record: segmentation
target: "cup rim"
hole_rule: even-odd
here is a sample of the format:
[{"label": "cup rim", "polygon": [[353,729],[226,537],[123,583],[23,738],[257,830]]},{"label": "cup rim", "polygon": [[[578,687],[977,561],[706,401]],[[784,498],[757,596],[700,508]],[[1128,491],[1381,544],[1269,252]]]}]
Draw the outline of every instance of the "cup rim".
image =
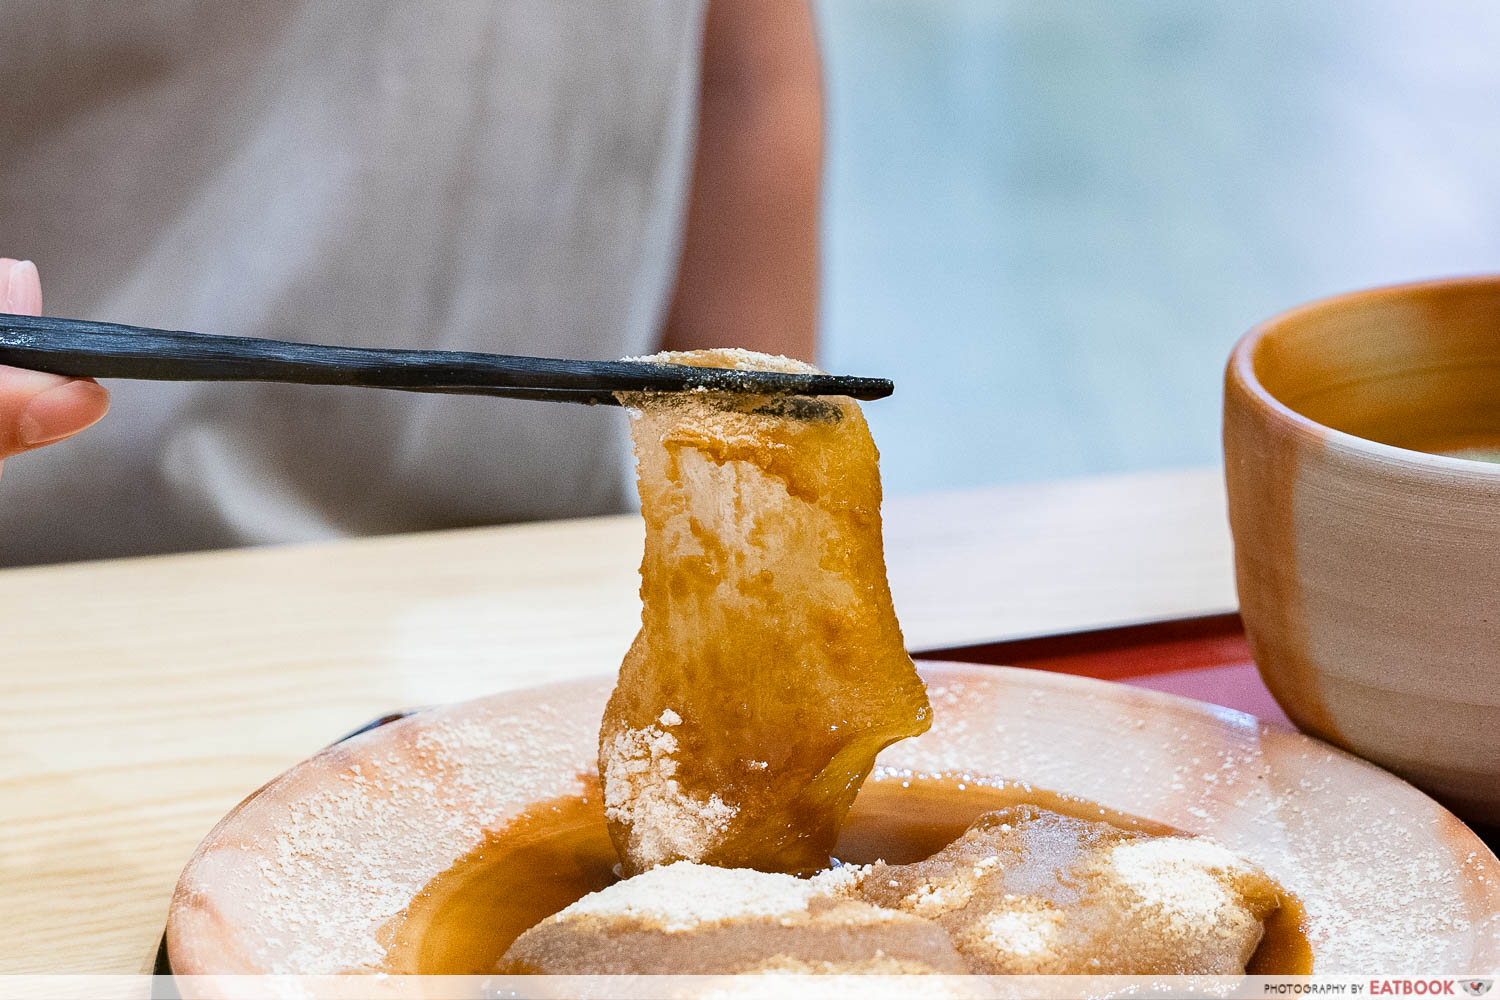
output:
[{"label": "cup rim", "polygon": [[1486,288],[1500,289],[1500,274],[1480,274],[1389,284],[1327,296],[1286,309],[1255,325],[1236,342],[1228,362],[1228,373],[1258,405],[1265,409],[1300,436],[1319,438],[1342,450],[1361,453],[1419,470],[1462,474],[1487,480],[1500,481],[1500,464],[1415,450],[1377,441],[1334,428],[1314,420],[1284,404],[1263,385],[1254,371],[1253,357],[1259,345],[1287,324],[1311,315],[1356,303],[1374,300],[1405,298],[1416,292]]}]

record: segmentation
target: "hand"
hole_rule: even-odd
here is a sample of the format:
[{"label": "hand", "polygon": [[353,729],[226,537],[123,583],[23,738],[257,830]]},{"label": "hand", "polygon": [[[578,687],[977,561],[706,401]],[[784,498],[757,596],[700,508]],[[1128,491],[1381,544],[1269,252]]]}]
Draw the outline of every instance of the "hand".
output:
[{"label": "hand", "polygon": [[[0,365],[0,460],[68,437],[94,424],[104,416],[109,406],[109,392],[91,380],[46,374]],[[39,316],[42,306],[40,280],[36,266],[30,262],[0,257],[0,312]]]}]

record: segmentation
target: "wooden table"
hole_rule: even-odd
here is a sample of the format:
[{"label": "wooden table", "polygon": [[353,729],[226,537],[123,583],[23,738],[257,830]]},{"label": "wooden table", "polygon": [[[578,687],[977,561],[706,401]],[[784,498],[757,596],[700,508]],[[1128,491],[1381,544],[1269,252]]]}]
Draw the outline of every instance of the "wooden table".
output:
[{"label": "wooden table", "polygon": [[[639,519],[625,516],[261,549],[0,571],[0,696],[6,705],[0,747],[0,919],[6,922],[0,972],[135,973],[148,968],[178,872],[199,840],[222,814],[265,781],[354,727],[391,710],[614,670],[638,624],[637,577],[641,540]],[[1160,619],[1224,613],[1236,606],[1220,472],[1208,469],[914,497],[886,504],[888,563],[896,604],[911,649],[927,650]]]}]

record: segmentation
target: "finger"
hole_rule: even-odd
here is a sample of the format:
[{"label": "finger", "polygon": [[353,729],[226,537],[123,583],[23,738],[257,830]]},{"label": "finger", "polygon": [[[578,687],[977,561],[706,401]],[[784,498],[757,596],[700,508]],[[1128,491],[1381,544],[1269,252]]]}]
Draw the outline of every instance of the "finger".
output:
[{"label": "finger", "polygon": [[[92,425],[104,416],[109,406],[109,392],[92,381],[29,371],[0,365],[0,459],[65,438]],[[16,314],[38,315],[42,308],[42,296],[38,271],[32,262],[0,257],[0,311]]]},{"label": "finger", "polygon": [[63,439],[92,425],[104,416],[109,407],[109,394],[102,386],[90,381],[0,366],[0,459]]},{"label": "finger", "polygon": [[42,308],[42,295],[38,270],[32,261],[20,261],[8,258],[0,258],[0,311],[24,315],[40,315]]}]

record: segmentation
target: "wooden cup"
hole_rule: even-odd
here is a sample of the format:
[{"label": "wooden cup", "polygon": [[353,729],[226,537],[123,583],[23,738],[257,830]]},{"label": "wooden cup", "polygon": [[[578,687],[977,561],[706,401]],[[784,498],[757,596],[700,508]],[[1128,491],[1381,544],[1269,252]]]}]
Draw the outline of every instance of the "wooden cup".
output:
[{"label": "wooden cup", "polygon": [[1229,506],[1242,615],[1259,671],[1281,707],[1299,727],[1411,779],[1473,823],[1500,824],[1500,465],[1474,456],[1500,457],[1500,275],[1388,287],[1339,296],[1293,309],[1251,330],[1234,349],[1227,368],[1224,431]]}]

